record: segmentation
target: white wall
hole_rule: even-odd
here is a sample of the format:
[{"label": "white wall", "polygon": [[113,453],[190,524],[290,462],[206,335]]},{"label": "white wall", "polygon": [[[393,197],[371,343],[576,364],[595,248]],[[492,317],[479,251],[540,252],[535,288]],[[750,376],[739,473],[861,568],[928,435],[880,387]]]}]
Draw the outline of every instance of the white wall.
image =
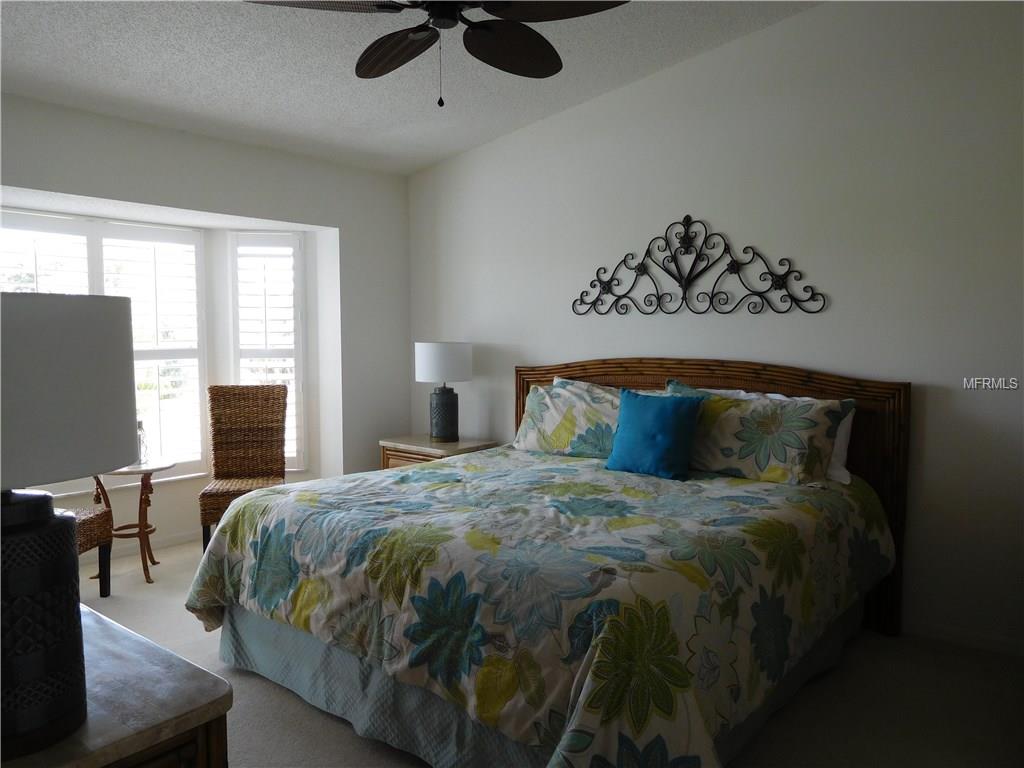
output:
[{"label": "white wall", "polygon": [[[342,386],[319,386],[319,417],[314,425],[321,471],[335,474],[377,468],[379,437],[408,432],[411,382],[406,182],[402,177],[350,169],[302,156],[197,136],[4,95],[2,101],[2,184],[10,186],[337,228],[341,241],[318,232],[313,273],[329,278],[315,283],[318,343],[341,344]],[[199,534],[197,498],[206,478],[158,484],[150,513],[158,528],[154,544],[159,546]],[[133,517],[138,487],[116,491],[111,498],[119,522]],[[338,380],[337,372],[320,371],[315,384]],[[341,297],[324,294],[325,287],[340,281]],[[60,500],[65,505],[86,504],[86,497]]]},{"label": "white wall", "polygon": [[[908,631],[1019,651],[1024,645],[1022,618],[1022,393],[961,391],[963,376],[1022,376],[1022,12],[1021,5],[825,4],[420,172],[409,183],[413,339],[467,340],[476,343],[476,379],[459,387],[464,435],[512,437],[514,366],[599,357],[655,355],[770,361],[865,377],[911,381],[914,387],[905,590],[905,623]],[[773,261],[787,255],[833,302],[821,315],[575,317],[569,306],[601,264],[612,266],[625,252],[639,250],[685,212],[707,219],[738,247],[752,243]],[[413,424],[425,422],[429,387],[416,384],[412,393]]]}]

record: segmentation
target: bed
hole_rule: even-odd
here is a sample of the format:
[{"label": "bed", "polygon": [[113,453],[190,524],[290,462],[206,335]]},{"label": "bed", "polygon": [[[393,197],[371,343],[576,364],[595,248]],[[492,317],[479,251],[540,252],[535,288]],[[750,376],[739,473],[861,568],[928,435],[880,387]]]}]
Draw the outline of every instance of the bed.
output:
[{"label": "bed", "polygon": [[703,386],[858,400],[847,465],[856,476],[853,483],[793,486],[699,473],[686,483],[606,470],[602,461],[499,448],[412,467],[281,486],[242,496],[225,514],[197,571],[186,605],[211,630],[221,627],[221,658],[289,687],[314,705],[349,720],[357,731],[418,755],[432,765],[605,766],[626,765],[713,766],[727,763],[773,711],[786,702],[806,680],[837,662],[844,642],[863,624],[891,634],[899,632],[900,557],[905,498],[909,385],[849,378],[788,367],[731,361],[625,358],[516,369],[516,424],[520,421],[530,387],[560,377],[639,389],[660,389],[672,378]]}]

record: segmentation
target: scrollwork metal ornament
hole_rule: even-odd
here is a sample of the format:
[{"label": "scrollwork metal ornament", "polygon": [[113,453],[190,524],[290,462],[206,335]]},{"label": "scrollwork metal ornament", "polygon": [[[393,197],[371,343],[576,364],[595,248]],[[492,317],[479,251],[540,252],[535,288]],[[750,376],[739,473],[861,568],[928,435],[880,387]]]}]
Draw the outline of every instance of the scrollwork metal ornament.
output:
[{"label": "scrollwork metal ornament", "polygon": [[[795,285],[804,278],[802,272],[793,268],[791,260],[783,256],[775,267],[759,252],[751,246],[744,247],[738,258],[724,236],[709,229],[705,222],[687,215],[668,226],[664,235],[652,238],[642,258],[630,252],[610,271],[604,266],[598,268],[595,277],[572,303],[572,311],[578,315],[593,313],[605,315],[613,311],[624,316],[634,309],[645,315],[658,313],[675,314],[685,307],[696,315],[713,311],[719,314],[730,314],[743,306],[753,315],[767,310],[782,314],[797,309],[812,314],[822,311],[828,302],[826,296],[810,285]],[[661,289],[659,273],[679,287]]]}]

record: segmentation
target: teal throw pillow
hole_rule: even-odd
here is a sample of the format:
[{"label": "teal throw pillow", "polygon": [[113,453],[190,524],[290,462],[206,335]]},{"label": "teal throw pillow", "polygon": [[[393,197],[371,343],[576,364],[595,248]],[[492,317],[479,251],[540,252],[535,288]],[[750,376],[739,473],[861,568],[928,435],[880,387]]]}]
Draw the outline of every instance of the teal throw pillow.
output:
[{"label": "teal throw pillow", "polygon": [[689,473],[690,455],[703,397],[652,395],[646,395],[623,389],[617,428],[611,452],[606,465],[606,469],[652,475],[668,479],[687,480]]}]

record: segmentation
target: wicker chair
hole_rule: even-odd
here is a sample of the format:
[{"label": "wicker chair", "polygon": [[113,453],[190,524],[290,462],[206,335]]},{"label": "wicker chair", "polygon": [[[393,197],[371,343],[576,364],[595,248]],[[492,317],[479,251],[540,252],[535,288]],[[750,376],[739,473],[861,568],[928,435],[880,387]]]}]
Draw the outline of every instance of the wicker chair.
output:
[{"label": "wicker chair", "polygon": [[287,389],[286,385],[257,385],[253,386],[215,385],[208,388],[212,440],[213,480],[201,493],[199,499],[204,551],[209,544],[212,526],[216,526],[232,500],[250,491],[284,483],[285,469],[284,442]]},{"label": "wicker chair", "polygon": [[88,508],[78,508],[66,510],[75,514],[77,547],[79,555],[98,546],[99,566],[100,597],[104,598],[110,596],[110,561],[113,536],[113,519],[111,509],[107,505]]}]

